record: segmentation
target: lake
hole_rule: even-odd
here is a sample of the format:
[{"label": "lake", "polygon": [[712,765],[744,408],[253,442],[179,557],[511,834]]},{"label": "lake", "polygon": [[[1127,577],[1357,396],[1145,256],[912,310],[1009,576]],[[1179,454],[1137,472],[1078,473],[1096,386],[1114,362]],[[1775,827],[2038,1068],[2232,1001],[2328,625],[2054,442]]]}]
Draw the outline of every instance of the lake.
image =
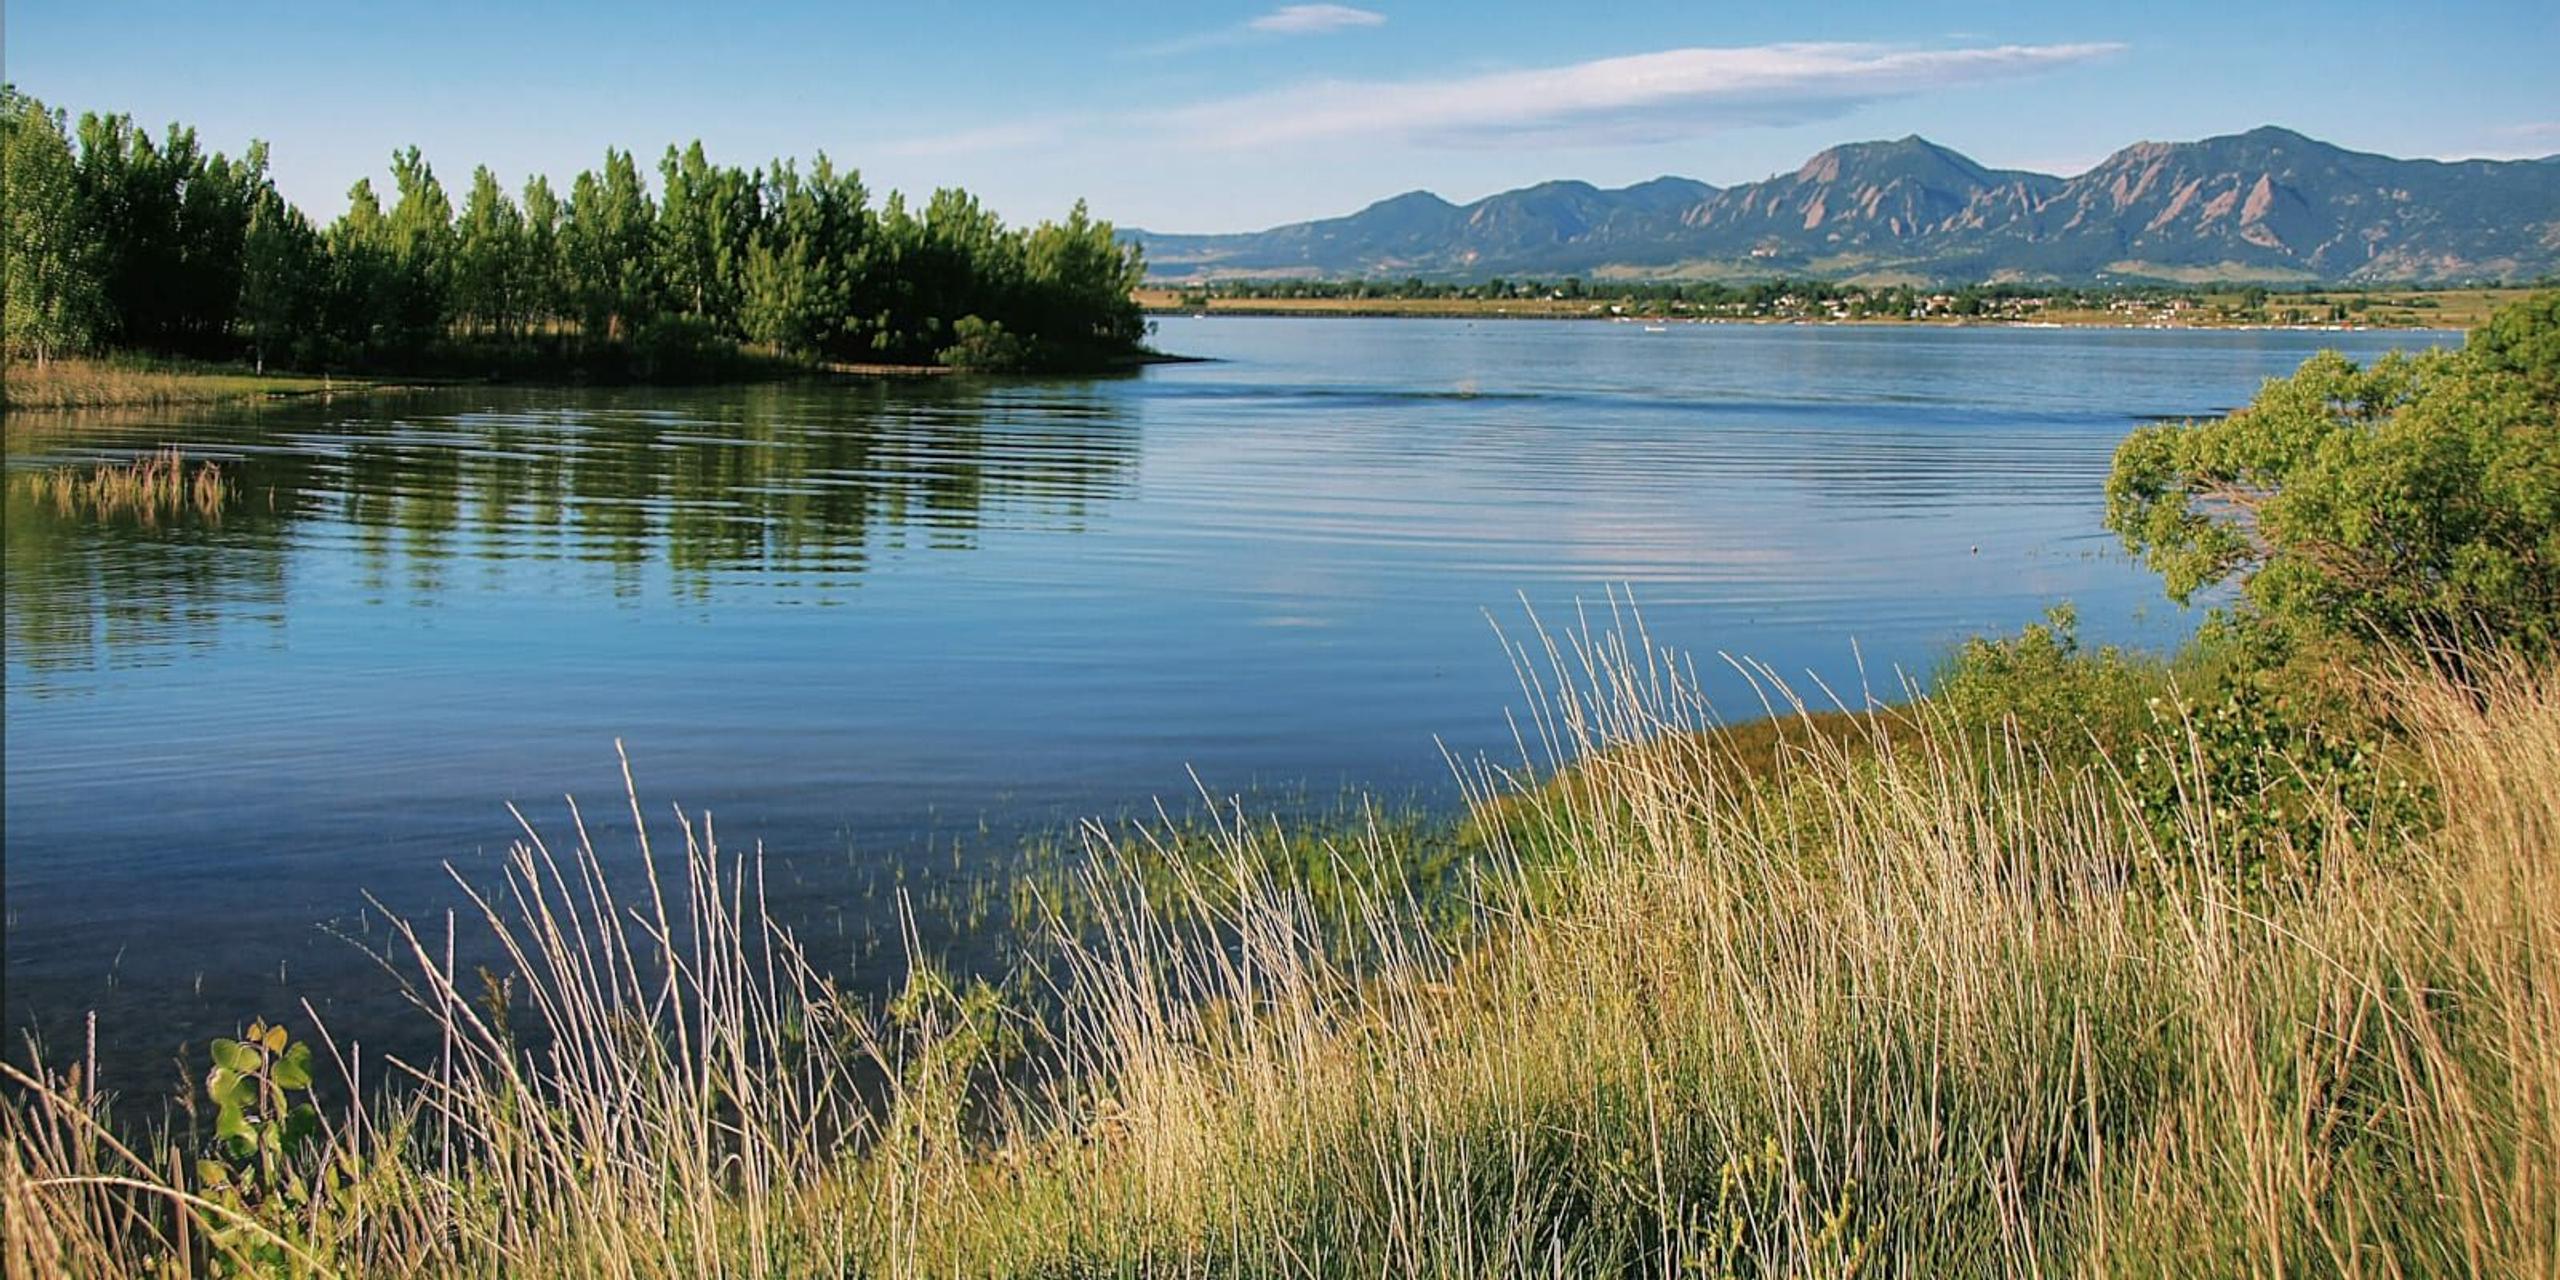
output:
[{"label": "lake", "polygon": [[[1284,811],[1368,791],[1425,807],[1454,801],[1443,753],[1511,755],[1514,672],[1493,630],[1631,593],[1656,640],[1701,654],[1743,654],[1849,692],[1923,672],[1966,634],[2012,630],[2060,599],[2077,603],[2086,639],[2168,647],[2194,626],[2098,527],[2111,448],[2144,418],[2223,411],[2324,345],[2365,356],[2450,335],[1718,326],[1214,317],[1165,320],[1158,345],[1213,360],[1084,381],[937,380],[707,389],[475,389],[9,425],[12,473],[175,446],[225,466],[234,494],[218,522],[69,516],[11,484],[6,508],[7,1023],[75,1048],[89,1009],[127,1087],[157,1084],[177,1050],[310,997],[340,1034],[372,1035],[405,1017],[358,942],[383,938],[366,892],[407,913],[450,905],[445,862],[479,877],[516,833],[507,803],[555,831],[574,792],[612,849],[622,740],[651,809],[712,810],[728,847],[762,840],[820,953],[851,965],[879,949],[887,883],[980,860],[1083,816],[1132,813],[1206,789]],[[1759,706],[1738,680],[1722,680],[1718,704],[1739,718]]]}]

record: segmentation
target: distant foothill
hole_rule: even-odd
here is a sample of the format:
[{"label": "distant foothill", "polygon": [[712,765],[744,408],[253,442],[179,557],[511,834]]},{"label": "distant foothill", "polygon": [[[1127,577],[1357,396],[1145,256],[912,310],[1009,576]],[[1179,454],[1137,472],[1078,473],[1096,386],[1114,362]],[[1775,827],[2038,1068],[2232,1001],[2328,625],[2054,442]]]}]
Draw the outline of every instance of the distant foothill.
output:
[{"label": "distant foothill", "polygon": [[1350,215],[1238,234],[1190,235],[1124,230],[1145,251],[1152,278],[1168,281],[1286,277],[1484,278],[1494,274],[1592,275],[1613,278],[1762,279],[1781,277],[1957,284],[2007,280],[2317,283],[2521,282],[2560,272],[2560,155],[2534,160],[2412,160],[2355,152],[2278,127],[2190,142],[2132,144],[2076,177],[1989,168],[1919,136],[1831,147],[1792,173],[1724,188],[1673,176],[1611,190],[1576,181],[1548,182],[1457,205],[1423,190],[1392,197]]}]

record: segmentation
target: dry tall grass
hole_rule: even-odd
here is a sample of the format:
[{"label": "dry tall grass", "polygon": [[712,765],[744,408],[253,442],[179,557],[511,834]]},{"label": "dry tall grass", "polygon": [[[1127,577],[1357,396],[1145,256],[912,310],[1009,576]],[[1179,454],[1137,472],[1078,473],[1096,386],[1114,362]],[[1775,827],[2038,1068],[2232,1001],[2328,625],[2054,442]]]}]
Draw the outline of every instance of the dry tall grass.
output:
[{"label": "dry tall grass", "polygon": [[[1196,877],[1130,876],[1106,846],[1083,884],[1103,925],[1064,940],[1049,978],[1060,1014],[1037,1027],[924,973],[887,1012],[855,1012],[763,918],[755,861],[720,853],[706,819],[642,879],[610,873],[585,837],[563,857],[529,834],[483,914],[513,960],[512,1025],[466,995],[439,931],[407,934],[417,1000],[448,1036],[439,1061],[404,1065],[410,1100],[338,1112],[326,1140],[355,1170],[345,1190],[253,1213],[259,1229],[318,1259],[313,1274],[662,1276],[1235,1274],[1304,1275],[2555,1275],[2560,1264],[2560,687],[2549,676],[2399,680],[2399,705],[2450,815],[2440,833],[2359,835],[2343,812],[2307,880],[2270,889],[2224,876],[2217,796],[2187,794],[2176,838],[2162,840],[2106,765],[2065,768],[1917,709],[1871,713],[1869,734],[1805,733],[1776,771],[1731,768],[1682,667],[1639,646],[1588,634],[1529,648],[1540,703],[1524,734],[1535,756],[1579,764],[1576,783],[1512,810],[1474,887],[1477,927],[1460,936],[1422,927],[1418,904],[1380,897],[1353,904],[1366,933],[1350,946],[1304,893],[1263,877],[1262,828],[1231,822],[1197,856],[1147,860]],[[69,1081],[21,1081],[0,1173],[10,1274],[121,1274],[262,1244],[192,1196],[181,1161],[113,1146]],[[1032,1067],[992,1069],[1011,1037],[1030,1035]],[[1474,773],[1486,800],[1510,783]]]},{"label": "dry tall grass", "polygon": [[316,392],[330,384],[321,377],[224,371],[211,368],[179,366],[164,367],[122,359],[57,358],[40,363],[11,358],[6,362],[5,377],[0,379],[0,404],[10,411],[52,411],[197,403]]},{"label": "dry tall grass", "polygon": [[52,504],[62,516],[87,515],[102,519],[130,517],[146,525],[192,513],[206,521],[218,521],[232,489],[218,462],[189,463],[180,450],[172,446],[124,463],[54,468],[12,479],[39,500]]}]

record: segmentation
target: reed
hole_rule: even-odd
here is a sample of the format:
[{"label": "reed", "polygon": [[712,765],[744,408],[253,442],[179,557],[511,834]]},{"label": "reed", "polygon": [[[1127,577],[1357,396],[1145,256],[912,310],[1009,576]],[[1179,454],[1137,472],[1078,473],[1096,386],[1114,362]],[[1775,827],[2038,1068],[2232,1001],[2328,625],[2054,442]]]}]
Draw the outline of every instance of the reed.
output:
[{"label": "reed", "polygon": [[[709,820],[675,815],[682,848],[605,855],[583,833],[557,849],[528,826],[503,879],[469,901],[510,962],[494,994],[470,995],[440,921],[401,929],[411,996],[444,1035],[436,1061],[392,1064],[404,1084],[330,1109],[308,1166],[346,1171],[330,1188],[230,1207],[179,1160],[116,1145],[70,1078],[14,1070],[0,1183],[9,1274],[144,1274],[263,1257],[277,1274],[679,1276],[934,1275],[2554,1275],[2560,1261],[2560,682],[2522,670],[2381,677],[2446,818],[2424,829],[2369,822],[2331,795],[2324,848],[2279,883],[2223,873],[2231,800],[2194,769],[2165,828],[2107,760],[2060,755],[1919,700],[1756,737],[1738,761],[1683,664],[1635,636],[1581,632],[1519,646],[1534,698],[1517,770],[1469,769],[1480,812],[1502,814],[1456,885],[1470,928],[1390,880],[1343,876],[1323,905],[1274,871],[1273,830],[1242,815],[1149,838],[1100,830],[1036,982],[1048,1017],[917,965],[896,1001],[850,1001],[764,913],[758,859],[721,851]],[[1347,868],[1391,853],[1357,831],[1332,846]],[[1811,713],[1762,672],[1776,707]]]},{"label": "reed", "polygon": [[121,463],[103,463],[84,468],[67,466],[29,474],[17,481],[23,489],[65,517],[87,516],[103,520],[128,517],[147,525],[192,514],[202,520],[218,523],[233,488],[218,462],[190,463],[179,448],[171,447]]}]

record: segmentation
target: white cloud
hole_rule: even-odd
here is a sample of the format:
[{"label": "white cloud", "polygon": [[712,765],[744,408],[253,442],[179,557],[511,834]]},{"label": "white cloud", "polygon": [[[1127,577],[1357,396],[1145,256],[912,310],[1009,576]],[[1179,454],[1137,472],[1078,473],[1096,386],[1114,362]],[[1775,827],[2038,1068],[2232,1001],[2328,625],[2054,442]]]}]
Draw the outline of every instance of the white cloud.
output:
[{"label": "white cloud", "polygon": [[1744,47],[1674,49],[1557,66],[1434,80],[1387,82],[1332,81],[1210,102],[1169,113],[1179,134],[1198,145],[1223,148],[1357,136],[1446,144],[1621,144],[1669,141],[1736,124],[1796,123],[1836,115],[1875,100],[2031,74],[2105,57],[2123,46],[2097,43],[1918,49],[1860,43],[1794,43]]},{"label": "white cloud", "polygon": [[1233,27],[1190,34],[1138,48],[1132,52],[1144,56],[1172,56],[1277,37],[1320,35],[1346,30],[1384,25],[1387,20],[1383,13],[1332,3],[1288,4]]},{"label": "white cloud", "polygon": [[[1122,169],[1133,155],[1171,162],[1175,151],[1235,152],[1261,147],[1357,141],[1365,152],[1399,146],[1480,148],[1520,143],[1583,146],[1679,141],[1741,126],[1813,122],[1889,98],[2011,79],[2100,59],[2120,48],[2109,43],[1917,49],[1870,44],[1781,44],[1754,47],[1673,49],[1553,67],[1393,82],[1331,81],[1149,110],[1045,114],[1027,119],[971,121],[942,134],[876,139],[862,153],[889,160],[955,163],[1014,165],[1075,157],[1075,165]],[[2048,172],[2073,172],[2074,167],[2047,165]]]},{"label": "white cloud", "polygon": [[1245,24],[1253,31],[1289,35],[1323,34],[1346,29],[1384,25],[1386,18],[1380,13],[1335,3],[1286,4]]}]

